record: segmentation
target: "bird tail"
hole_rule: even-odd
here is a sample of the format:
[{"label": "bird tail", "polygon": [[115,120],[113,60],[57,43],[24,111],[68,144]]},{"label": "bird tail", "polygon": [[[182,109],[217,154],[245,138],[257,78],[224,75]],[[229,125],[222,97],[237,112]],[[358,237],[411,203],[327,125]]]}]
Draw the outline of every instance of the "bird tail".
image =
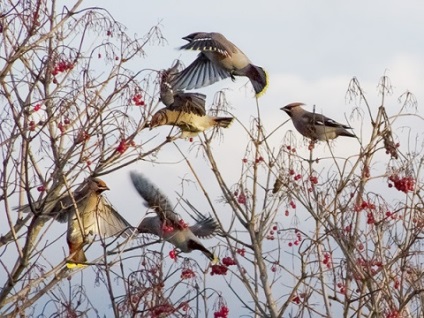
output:
[{"label": "bird tail", "polygon": [[268,75],[264,69],[260,67],[250,64],[245,74],[250,80],[252,84],[255,91],[256,97],[259,97],[263,95],[267,89],[269,80],[268,79]]},{"label": "bird tail", "polygon": [[353,134],[345,129],[340,129],[338,132],[338,136],[354,137],[355,137],[357,136]]},{"label": "bird tail", "polygon": [[68,241],[68,244],[70,253],[70,257],[66,264],[68,268],[72,269],[73,268],[81,268],[87,266],[83,263],[87,263],[87,259],[83,250],[83,243],[80,243],[74,244]]},{"label": "bird tail", "polygon": [[232,123],[234,119],[234,117],[217,117],[213,119],[215,120],[214,121],[216,126],[225,128],[229,127]]}]

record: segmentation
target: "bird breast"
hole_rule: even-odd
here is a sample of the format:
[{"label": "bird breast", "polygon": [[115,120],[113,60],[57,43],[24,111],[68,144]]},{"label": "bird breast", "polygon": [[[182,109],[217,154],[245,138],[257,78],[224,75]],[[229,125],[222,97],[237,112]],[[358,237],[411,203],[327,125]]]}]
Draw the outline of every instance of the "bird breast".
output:
[{"label": "bird breast", "polygon": [[213,62],[228,70],[237,70],[242,69],[251,63],[247,56],[242,52],[242,51],[238,50],[229,55],[225,56],[217,52],[204,52],[205,55]]}]

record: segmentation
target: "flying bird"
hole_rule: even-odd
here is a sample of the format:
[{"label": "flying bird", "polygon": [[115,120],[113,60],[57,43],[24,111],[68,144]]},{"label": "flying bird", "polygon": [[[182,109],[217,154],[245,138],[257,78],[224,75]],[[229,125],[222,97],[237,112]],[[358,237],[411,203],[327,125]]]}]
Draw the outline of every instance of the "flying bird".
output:
[{"label": "flying bird", "polygon": [[219,127],[228,128],[234,119],[233,117],[215,117],[206,114],[205,105],[206,95],[198,93],[188,93],[176,90],[168,81],[173,78],[175,73],[174,71],[178,66],[178,62],[174,67],[162,72],[160,88],[160,99],[166,107],[159,110],[153,115],[150,124],[150,129],[164,125],[178,126],[181,130],[180,138],[194,137],[199,133],[213,127]]},{"label": "flying bird", "polygon": [[189,90],[210,85],[222,79],[230,77],[234,80],[236,76],[244,76],[248,77],[252,84],[257,97],[261,96],[266,90],[268,83],[268,76],[264,69],[251,63],[248,57],[234,44],[224,37],[226,36],[219,33],[196,32],[182,38],[189,42],[179,48],[182,49],[200,51],[196,60],[182,71],[176,74],[172,81],[172,86],[178,89],[187,89]]},{"label": "flying bird", "polygon": [[291,118],[293,124],[299,133],[313,141],[321,140],[320,141],[335,139],[339,136],[357,137],[346,129],[353,129],[346,125],[337,122],[332,119],[320,114],[310,112],[303,109],[303,103],[296,102],[287,105],[281,108],[280,109],[286,112]]},{"label": "flying bird", "polygon": [[133,185],[141,197],[146,201],[146,205],[156,212],[156,216],[150,217],[145,217],[141,222],[138,227],[139,232],[153,234],[172,244],[183,252],[188,253],[194,250],[199,250],[213,262],[217,262],[218,258],[202,244],[199,238],[209,238],[215,235],[218,230],[218,224],[211,216],[207,217],[198,213],[198,219],[195,225],[189,226],[175,213],[172,205],[168,198],[147,178],[143,174],[132,172],[130,174]]},{"label": "flying bird", "polygon": [[[109,189],[104,181],[98,178],[91,177],[84,180],[84,182],[74,191],[72,196],[66,194],[56,201],[50,200],[44,206],[44,210],[42,214],[49,217],[55,217],[56,220],[62,223],[68,222],[67,237],[67,241],[70,255],[67,261],[67,268],[83,267],[87,260],[83,248],[88,238],[94,235],[98,235],[104,238],[115,236],[129,237],[132,233],[131,226],[112,206],[102,194],[105,191]],[[29,204],[20,209],[26,213],[31,211]],[[35,206],[40,205],[36,202]]]}]

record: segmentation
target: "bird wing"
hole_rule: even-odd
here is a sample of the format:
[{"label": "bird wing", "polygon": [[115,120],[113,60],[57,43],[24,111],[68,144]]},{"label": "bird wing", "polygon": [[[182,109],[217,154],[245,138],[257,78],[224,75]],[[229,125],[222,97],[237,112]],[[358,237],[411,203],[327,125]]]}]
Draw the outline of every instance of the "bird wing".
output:
[{"label": "bird wing", "polygon": [[146,201],[147,205],[155,211],[159,217],[162,222],[167,221],[176,226],[177,226],[180,219],[177,214],[173,212],[173,207],[167,197],[147,178],[143,174],[132,171],[130,175],[132,182],[135,188],[141,197]]},{"label": "bird wing", "polygon": [[234,50],[232,43],[227,40],[222,34],[218,33],[200,33],[186,44],[180,47],[180,49],[193,50],[203,51],[216,52],[221,54],[225,57],[230,56]]},{"label": "bird wing", "polygon": [[170,110],[179,111],[186,113],[193,113],[200,116],[205,116],[206,114],[205,103],[206,95],[198,93],[190,93],[178,92],[174,94],[174,102],[169,108]]},{"label": "bird wing", "polygon": [[[33,208],[37,211],[43,210],[43,215],[50,217],[55,218],[55,220],[61,223],[64,223],[68,221],[68,213],[75,208],[74,202],[78,205],[89,193],[86,182],[83,182],[73,193],[73,200],[67,191],[64,192],[54,199],[49,193],[45,199],[40,200],[33,203]],[[29,203],[20,207],[14,209],[26,213],[32,212]]]},{"label": "bird wing", "polygon": [[190,217],[197,222],[197,223],[189,227],[193,234],[200,238],[210,238],[215,235],[216,235],[218,231],[219,225],[215,219],[211,215],[206,216],[196,209],[189,201],[185,199],[180,196],[180,199],[190,208],[191,212],[186,210]]},{"label": "bird wing", "polygon": [[210,238],[215,235],[216,235],[218,227],[218,224],[214,218],[210,216],[207,217],[203,216],[203,219],[198,221],[197,223],[189,227],[193,234],[200,238]]},{"label": "bird wing", "polygon": [[[129,237],[132,233],[132,227],[113,207],[104,196],[91,194],[91,195],[78,203],[78,210],[79,214],[85,234],[97,234],[104,238],[115,236]],[[69,213],[69,222],[71,223],[68,228],[77,229],[76,231],[81,233],[80,228],[80,222],[75,213]]]},{"label": "bird wing", "polygon": [[196,59],[186,68],[182,71],[176,74],[170,79],[170,83],[172,87],[176,90],[189,89],[187,90],[194,89],[210,85],[220,80],[231,76],[231,73],[227,71],[216,63],[214,63],[210,60],[207,57],[204,53],[200,53]]},{"label": "bird wing", "polygon": [[307,120],[309,124],[312,124],[318,126],[322,126],[339,128],[352,129],[352,128],[346,125],[337,122],[330,118],[320,114],[312,113],[308,112]]}]

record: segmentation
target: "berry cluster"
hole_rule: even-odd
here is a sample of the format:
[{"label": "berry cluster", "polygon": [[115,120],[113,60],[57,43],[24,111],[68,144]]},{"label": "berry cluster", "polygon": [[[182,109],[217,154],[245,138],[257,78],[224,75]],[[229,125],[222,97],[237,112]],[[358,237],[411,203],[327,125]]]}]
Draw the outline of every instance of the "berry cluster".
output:
[{"label": "berry cluster", "polygon": [[170,304],[169,303],[165,303],[157,306],[151,309],[151,317],[153,318],[166,317],[171,314],[175,312],[176,309]]},{"label": "berry cluster", "polygon": [[246,204],[246,196],[243,192],[239,194],[237,198],[237,202],[240,204]]},{"label": "berry cluster", "polygon": [[294,169],[289,169],[289,175],[294,176],[293,178],[295,182],[296,181],[301,180],[302,178],[301,174],[296,174],[296,173]]},{"label": "berry cluster", "polygon": [[139,92],[138,94],[134,95],[132,99],[132,102],[137,106],[145,106],[145,103],[143,99],[142,100],[142,96]]},{"label": "berry cluster", "polygon": [[264,158],[261,156],[259,156],[255,161],[255,163],[259,163],[264,161]]},{"label": "berry cluster", "polygon": [[274,240],[275,238],[274,233],[275,235],[275,231],[279,230],[278,229],[277,225],[274,225],[271,230],[270,230],[268,235],[266,237],[267,240]]},{"label": "berry cluster", "polygon": [[171,250],[169,253],[169,257],[174,260],[176,261],[177,259],[177,254],[175,249]]},{"label": "berry cluster", "polygon": [[228,267],[228,266],[237,265],[237,264],[233,258],[229,257],[224,257],[222,261],[223,264]]},{"label": "berry cluster", "polygon": [[414,191],[415,185],[415,179],[410,176],[400,177],[396,174],[394,174],[389,177],[389,181],[393,182],[388,184],[388,186],[393,188],[393,184],[397,190],[406,193],[410,191]]},{"label": "berry cluster", "polygon": [[400,318],[401,316],[400,317],[399,311],[395,310],[392,310],[386,314],[385,317],[386,318]]},{"label": "berry cluster", "polygon": [[181,228],[184,229],[188,228],[188,225],[184,220],[180,219],[178,223]]},{"label": "berry cluster", "polygon": [[125,139],[122,139],[119,144],[117,148],[116,147],[116,151],[120,153],[121,154],[122,154],[128,149],[129,145]]},{"label": "berry cluster", "polygon": [[216,264],[211,266],[211,275],[226,275],[228,270],[228,267],[224,265]]},{"label": "berry cluster", "polygon": [[291,147],[292,146],[288,145],[286,147],[287,151],[294,153],[296,152],[296,149]]},{"label": "berry cluster", "polygon": [[174,231],[174,227],[172,225],[168,225],[167,222],[164,222],[162,225],[162,229],[163,233],[172,233],[170,232]]},{"label": "berry cluster", "polygon": [[36,112],[40,110],[41,109],[41,105],[42,104],[38,103],[34,106],[34,111]]},{"label": "berry cluster", "polygon": [[297,295],[293,297],[291,301],[298,305],[300,304],[301,300],[299,296]]},{"label": "berry cluster", "polygon": [[61,122],[60,121],[57,125],[58,128],[62,134],[66,131],[67,127],[67,126],[66,122],[65,124]]},{"label": "berry cluster", "polygon": [[245,248],[240,248],[242,249],[237,249],[236,252],[240,255],[244,257],[245,256],[245,252],[246,252]]},{"label": "berry cluster", "polygon": [[294,229],[296,230],[294,231],[296,236],[296,238],[293,242],[289,242],[288,245],[290,247],[294,246],[292,245],[298,246],[302,240],[301,234],[299,230],[298,229]]},{"label": "berry cluster", "polygon": [[327,266],[327,268],[331,268],[332,266],[332,261],[330,253],[325,253],[324,255],[323,264]]},{"label": "berry cluster", "polygon": [[72,62],[68,61],[62,61],[64,60],[60,61],[55,65],[55,66],[52,72],[52,75],[55,76],[59,74],[60,73],[71,70],[73,69],[74,65]]},{"label": "berry cluster", "polygon": [[227,306],[221,306],[219,310],[215,312],[214,313],[214,318],[227,318],[229,313],[229,310]]},{"label": "berry cluster", "polygon": [[377,274],[379,270],[380,269],[381,269],[383,265],[381,261],[373,260],[368,261],[363,258],[358,258],[356,262],[356,264],[364,268],[362,269],[365,271],[366,271],[373,276]]},{"label": "berry cluster", "polygon": [[339,282],[337,284],[337,288],[339,289],[339,293],[344,294],[345,296],[346,292],[346,287],[343,283]]},{"label": "berry cluster", "polygon": [[193,270],[189,268],[184,268],[186,269],[182,269],[181,275],[181,279],[187,279],[194,278],[196,276],[194,271]]},{"label": "berry cluster", "polygon": [[375,210],[376,208],[375,204],[372,203],[367,201],[362,201],[361,205],[356,205],[354,209],[356,211],[354,212],[359,212],[363,210]]},{"label": "berry cluster", "polygon": [[30,121],[28,125],[28,129],[31,131],[35,131],[36,125],[35,121]]}]

